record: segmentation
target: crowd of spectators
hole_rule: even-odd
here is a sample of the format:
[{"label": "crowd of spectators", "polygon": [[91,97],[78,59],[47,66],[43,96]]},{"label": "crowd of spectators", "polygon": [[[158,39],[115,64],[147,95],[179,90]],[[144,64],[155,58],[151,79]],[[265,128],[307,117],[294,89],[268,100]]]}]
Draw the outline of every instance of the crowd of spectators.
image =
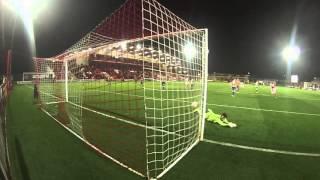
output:
[{"label": "crowd of spectators", "polygon": [[[176,73],[172,73],[165,71],[160,72],[156,66],[152,66],[151,62],[150,64],[145,64],[141,61],[127,60],[92,60],[86,65],[82,65],[77,67],[76,73],[73,73],[77,79],[94,79],[117,80],[132,80],[139,81],[143,79],[148,79],[169,80],[183,80],[186,78]],[[146,68],[143,70],[143,66]]]},{"label": "crowd of spectators", "polygon": [[121,62],[121,63],[117,62],[117,63],[110,61],[92,61],[87,65],[83,65],[79,67],[79,71],[76,75],[78,79],[97,79],[116,80],[120,80],[133,79],[137,80],[141,79],[143,75],[142,72],[143,72],[141,64]]}]

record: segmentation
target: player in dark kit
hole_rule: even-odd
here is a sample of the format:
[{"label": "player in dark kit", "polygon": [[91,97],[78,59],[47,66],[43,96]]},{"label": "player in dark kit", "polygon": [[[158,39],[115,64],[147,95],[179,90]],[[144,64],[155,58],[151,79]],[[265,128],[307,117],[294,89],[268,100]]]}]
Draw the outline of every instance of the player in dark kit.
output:
[{"label": "player in dark kit", "polygon": [[37,103],[39,99],[39,94],[38,87],[35,83],[34,85],[34,93],[33,91],[34,98],[34,102]]},{"label": "player in dark kit", "polygon": [[166,89],[166,81],[162,81],[161,83],[163,91],[164,90]]}]

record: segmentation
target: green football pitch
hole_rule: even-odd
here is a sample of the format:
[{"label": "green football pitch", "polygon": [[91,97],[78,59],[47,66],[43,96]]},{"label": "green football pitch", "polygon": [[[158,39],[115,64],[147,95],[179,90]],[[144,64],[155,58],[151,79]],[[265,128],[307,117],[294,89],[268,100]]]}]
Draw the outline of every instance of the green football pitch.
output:
[{"label": "green football pitch", "polygon": [[[205,130],[205,141],[198,145],[170,171],[161,179],[320,179],[320,115],[320,93],[311,91],[278,87],[278,92],[276,97],[271,96],[270,88],[266,86],[261,86],[257,94],[254,85],[246,85],[232,98],[229,83],[208,83],[208,107],[217,113],[226,112],[229,120],[237,124],[238,128],[226,128],[210,123],[206,123]],[[142,179],[107,159],[99,155],[69,132],[62,128],[54,121],[33,104],[33,89],[27,86],[15,86],[10,98],[8,109],[9,118],[8,123],[9,143],[12,172],[15,179],[30,179],[35,180],[52,179]],[[127,164],[135,164],[142,157],[139,153],[144,154],[141,141],[132,141],[143,138],[137,129],[127,130],[134,127],[121,125],[121,131],[113,132],[103,137],[91,137],[93,141],[103,141],[103,138],[110,138],[109,141],[115,149],[108,152],[114,156],[118,155],[125,159]],[[121,138],[127,132],[136,132],[130,135],[130,139]],[[88,125],[86,131],[98,131],[95,127]],[[104,125],[97,120],[91,124]],[[113,141],[111,135],[121,137]],[[96,116],[86,112],[83,116]],[[112,127],[120,125],[112,124],[107,124]],[[129,154],[136,151],[129,149],[137,149],[135,154]],[[118,153],[112,154],[115,150]]]}]

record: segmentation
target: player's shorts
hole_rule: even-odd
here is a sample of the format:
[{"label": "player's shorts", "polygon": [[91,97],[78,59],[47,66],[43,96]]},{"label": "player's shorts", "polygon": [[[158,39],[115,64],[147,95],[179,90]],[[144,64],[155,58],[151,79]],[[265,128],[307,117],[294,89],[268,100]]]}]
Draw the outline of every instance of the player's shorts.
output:
[{"label": "player's shorts", "polygon": [[232,87],[232,91],[235,91],[236,89],[236,87]]},{"label": "player's shorts", "polygon": [[272,94],[276,94],[276,88],[271,88],[271,92]]}]

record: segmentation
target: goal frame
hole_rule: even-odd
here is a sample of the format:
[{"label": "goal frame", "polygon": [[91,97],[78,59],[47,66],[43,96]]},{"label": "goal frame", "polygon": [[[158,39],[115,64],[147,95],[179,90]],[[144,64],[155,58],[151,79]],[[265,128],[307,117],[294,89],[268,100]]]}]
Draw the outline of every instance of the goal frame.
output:
[{"label": "goal frame", "polygon": [[[129,39],[121,39],[119,40],[108,38],[96,33],[95,31],[88,34],[76,44],[61,54],[50,58],[34,58],[34,61],[39,61],[46,60],[56,62],[63,66],[60,71],[62,79],[58,80],[61,86],[64,84],[63,94],[59,98],[61,101],[46,103],[49,104],[62,103],[67,103],[80,108],[86,109],[109,118],[115,118],[106,114],[79,105],[73,102],[74,96],[69,87],[72,80],[73,75],[70,74],[72,66],[69,67],[69,62],[80,56],[88,56],[94,53],[98,54],[104,52],[108,49],[112,55],[114,46],[121,47],[123,43],[127,44],[132,43],[141,43],[143,50],[139,58],[143,63],[143,80],[148,79],[145,74],[147,70],[145,70],[145,63],[153,63],[153,57],[149,58],[145,55],[145,49],[151,49],[149,53],[153,51],[152,47],[147,47],[148,43],[161,43],[165,44],[165,40],[172,38],[174,42],[175,38],[180,39],[173,43],[179,44],[179,48],[172,50],[176,45],[168,45],[169,48],[168,53],[164,44],[164,49],[159,48],[155,51],[159,51],[157,65],[159,69],[152,69],[152,81],[160,84],[163,72],[168,79],[167,70],[161,71],[160,50],[164,51],[162,55],[166,58],[168,56],[182,60],[184,48],[189,41],[195,43],[195,48],[202,49],[194,60],[183,59],[185,65],[180,66],[181,69],[185,68],[186,75],[181,75],[181,78],[188,77],[190,81],[195,80],[199,89],[188,91],[193,91],[197,96],[190,95],[190,99],[184,103],[184,106],[177,103],[177,108],[186,107],[186,103],[191,107],[191,100],[195,100],[201,104],[197,107],[201,109],[199,113],[199,120],[194,120],[194,126],[190,124],[194,129],[189,129],[184,126],[180,129],[171,131],[156,125],[149,125],[148,120],[147,109],[153,109],[147,106],[147,101],[153,96],[146,97],[146,87],[143,83],[143,100],[145,124],[144,126],[145,132],[146,144],[146,172],[142,173],[131,168],[127,165],[109,155],[98,148],[84,138],[62,123],[49,113],[46,109],[42,108],[42,110],[73,134],[100,153],[122,166],[139,175],[151,179],[160,178],[170,170],[200,142],[204,139],[205,116],[206,110],[207,89],[208,69],[208,29],[196,29],[178,17],[174,17],[179,24],[181,30],[172,32],[168,32],[157,34],[152,34],[152,27],[145,27],[144,22],[150,21],[151,25],[153,20],[150,14],[150,19],[144,19],[144,2],[151,3],[158,3],[157,6],[161,5],[154,0],[140,0],[142,7],[142,37],[138,37]],[[173,143],[173,147],[166,147],[168,151],[177,151],[177,153],[170,154],[170,160],[166,160],[163,150],[153,150],[153,153],[162,153],[162,159],[156,159],[148,160],[148,148],[153,145],[148,142],[148,138],[152,136],[157,136],[161,138],[161,135],[153,134],[148,134],[148,129],[152,129],[155,132],[159,131],[174,135],[171,140]],[[149,163],[152,161],[161,161],[162,165],[159,169],[155,164],[153,175],[149,174],[152,170],[149,169]],[[185,117],[195,112],[190,111],[187,113],[179,112],[170,118],[177,116],[183,116]],[[184,132],[183,146],[175,142],[183,135],[178,133],[182,131]],[[172,122],[171,127],[175,126],[180,123],[187,123],[187,121],[181,120],[182,122],[179,120]],[[169,13],[171,19],[174,14],[166,8],[160,7],[164,12]],[[161,93],[161,108],[162,106],[162,101],[174,100],[174,97],[162,99]],[[160,80],[154,77],[153,72],[160,73]],[[171,141],[169,137],[158,144],[164,146],[164,141]],[[165,118],[161,117],[162,125],[169,122],[164,120]],[[130,56],[128,52],[127,54],[119,57],[124,58]],[[179,54],[177,56],[170,54],[172,51]],[[103,23],[98,25],[97,28],[104,25],[102,24],[108,21],[106,19]],[[126,3],[135,1],[133,0],[127,0]],[[148,13],[152,14],[149,6]],[[146,33],[149,29],[150,28],[150,34]],[[159,89],[160,93],[165,90]],[[164,40],[159,40],[160,36]],[[117,60],[118,55],[114,55]],[[194,66],[199,66],[193,70]],[[184,96],[187,97],[189,95],[183,95],[182,100]],[[99,37],[99,41],[95,42]],[[170,107],[167,104],[166,108]]]}]

